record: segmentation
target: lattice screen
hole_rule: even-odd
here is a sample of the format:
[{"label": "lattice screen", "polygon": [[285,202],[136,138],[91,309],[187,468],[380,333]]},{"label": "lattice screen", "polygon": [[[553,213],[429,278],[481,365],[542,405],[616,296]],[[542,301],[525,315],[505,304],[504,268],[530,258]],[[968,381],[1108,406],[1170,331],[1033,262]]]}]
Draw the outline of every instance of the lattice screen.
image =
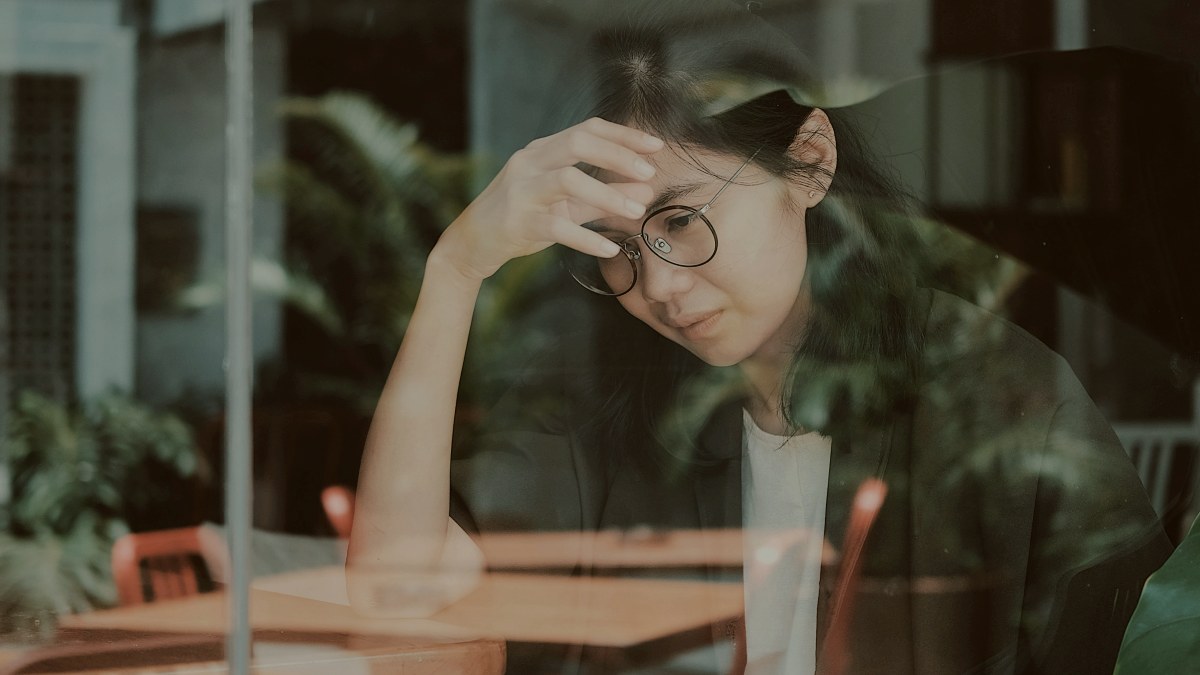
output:
[{"label": "lattice screen", "polygon": [[0,270],[7,301],[6,351],[8,357],[9,389],[6,398],[25,388],[32,388],[63,401],[74,395],[76,327],[76,220],[78,123],[80,89],[78,79],[71,76],[15,75],[8,82],[7,144],[9,154],[0,205]]}]

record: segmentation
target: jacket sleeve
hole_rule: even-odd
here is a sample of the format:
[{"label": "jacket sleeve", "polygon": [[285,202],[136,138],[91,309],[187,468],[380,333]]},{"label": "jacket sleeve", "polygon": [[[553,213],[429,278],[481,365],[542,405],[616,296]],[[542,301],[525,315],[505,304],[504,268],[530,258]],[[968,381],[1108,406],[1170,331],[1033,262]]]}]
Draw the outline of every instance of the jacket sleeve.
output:
[{"label": "jacket sleeve", "polygon": [[1053,415],[1037,474],[1033,532],[1023,618],[1031,632],[1030,647],[1036,672],[1112,672],[1124,631],[1140,596],[1144,582],[1167,558],[1172,550],[1133,467],[1111,428],[1075,379],[1069,376],[1059,385],[1067,391]]},{"label": "jacket sleeve", "polygon": [[578,530],[595,528],[603,497],[604,482],[597,469],[598,461],[583,448],[577,428],[582,377],[560,360],[547,366],[541,363],[524,370],[518,382],[510,388],[488,414],[473,442],[456,453],[451,469],[451,517],[468,532],[507,531]]},{"label": "jacket sleeve", "polygon": [[970,606],[989,615],[985,655],[990,668],[1022,673],[1111,672],[1124,630],[1147,577],[1165,560],[1171,549],[1131,462],[1113,431],[1061,356],[1010,323],[952,298],[941,298],[926,354],[931,355],[915,417],[912,468],[914,573],[927,575],[976,574],[986,591],[985,607]]}]

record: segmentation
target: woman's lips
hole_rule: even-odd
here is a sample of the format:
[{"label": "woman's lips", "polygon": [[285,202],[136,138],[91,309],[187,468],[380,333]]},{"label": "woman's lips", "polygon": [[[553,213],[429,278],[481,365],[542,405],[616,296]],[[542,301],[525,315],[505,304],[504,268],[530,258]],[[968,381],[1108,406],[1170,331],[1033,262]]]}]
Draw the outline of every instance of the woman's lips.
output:
[{"label": "woman's lips", "polygon": [[713,332],[722,315],[722,310],[716,310],[685,321],[678,322],[680,332],[686,339],[693,340],[704,338]]}]

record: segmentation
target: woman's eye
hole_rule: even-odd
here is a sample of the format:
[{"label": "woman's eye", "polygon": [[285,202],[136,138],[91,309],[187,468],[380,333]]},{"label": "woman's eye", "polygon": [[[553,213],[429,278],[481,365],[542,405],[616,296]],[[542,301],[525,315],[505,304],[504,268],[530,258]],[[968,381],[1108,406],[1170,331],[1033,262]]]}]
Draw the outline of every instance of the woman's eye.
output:
[{"label": "woman's eye", "polygon": [[667,232],[675,232],[687,228],[695,220],[695,214],[688,213],[674,216],[666,219]]}]

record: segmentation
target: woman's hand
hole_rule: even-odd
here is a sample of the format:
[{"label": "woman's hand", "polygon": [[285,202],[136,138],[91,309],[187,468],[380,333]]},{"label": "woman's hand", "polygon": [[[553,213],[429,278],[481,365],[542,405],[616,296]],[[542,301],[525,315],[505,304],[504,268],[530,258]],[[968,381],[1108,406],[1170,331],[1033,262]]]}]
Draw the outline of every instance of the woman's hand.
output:
[{"label": "woman's hand", "polygon": [[[445,231],[434,250],[468,280],[481,280],[494,274],[502,265],[513,258],[528,255],[558,243],[598,257],[612,257],[620,252],[619,246],[607,238],[580,225],[603,217],[640,218],[653,194],[651,187],[644,182],[654,175],[654,167],[643,157],[664,147],[662,141],[641,131],[594,117],[551,136],[534,140],[508,160],[497,176]],[[606,183],[589,176],[575,166],[583,162],[635,181]]]}]

